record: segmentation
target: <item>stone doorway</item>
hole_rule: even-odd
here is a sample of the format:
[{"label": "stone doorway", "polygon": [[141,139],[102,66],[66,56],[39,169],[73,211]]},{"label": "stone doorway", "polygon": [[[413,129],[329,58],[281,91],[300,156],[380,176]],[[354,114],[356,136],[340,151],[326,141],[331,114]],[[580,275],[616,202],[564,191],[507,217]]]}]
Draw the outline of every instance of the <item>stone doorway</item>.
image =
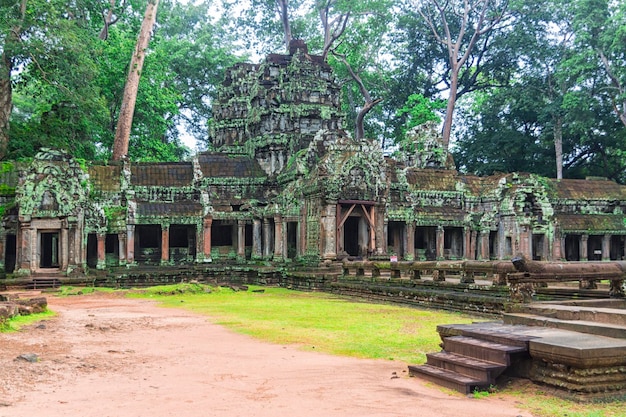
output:
[{"label": "stone doorway", "polygon": [[374,204],[371,202],[346,200],[347,201],[340,201],[337,205],[337,225],[336,236],[337,252],[338,256],[355,256],[366,257],[375,251],[375,234]]},{"label": "stone doorway", "polygon": [[60,255],[59,251],[60,231],[39,231],[39,268],[44,269],[56,269],[60,267]]}]

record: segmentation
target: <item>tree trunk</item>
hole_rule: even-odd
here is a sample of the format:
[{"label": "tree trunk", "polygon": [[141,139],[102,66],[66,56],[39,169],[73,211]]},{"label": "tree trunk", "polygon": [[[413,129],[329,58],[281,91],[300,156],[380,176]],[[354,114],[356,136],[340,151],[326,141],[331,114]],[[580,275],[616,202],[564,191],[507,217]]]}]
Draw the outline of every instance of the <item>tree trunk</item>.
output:
[{"label": "tree trunk", "polygon": [[556,175],[559,180],[563,178],[563,162],[562,139],[562,116],[555,116],[554,121],[554,142],[556,158]]},{"label": "tree trunk", "polygon": [[2,55],[0,62],[0,160],[5,158],[9,140],[9,136],[10,118],[12,110],[12,88],[10,79],[12,66],[11,59],[6,54],[6,48],[5,51]]},{"label": "tree trunk", "polygon": [[9,140],[10,117],[12,112],[12,94],[11,75],[14,61],[10,51],[11,51],[10,43],[16,43],[20,41],[20,35],[22,31],[22,27],[26,14],[27,0],[21,0],[20,5],[19,25],[13,26],[8,36],[5,40],[0,58],[0,160],[5,158]]},{"label": "tree trunk", "polygon": [[288,0],[277,0],[281,22],[283,26],[286,51],[289,52],[289,44],[292,39],[292,35],[290,27],[288,11]]},{"label": "tree trunk", "polygon": [[443,147],[447,152],[449,145],[453,121],[453,117],[454,113],[457,96],[458,84],[458,70],[454,67],[451,72],[451,80],[450,85],[449,94],[443,126],[442,133],[442,137]]},{"label": "tree trunk", "polygon": [[158,0],[149,0],[146,9],[140,32],[132,58],[131,58],[129,70],[125,86],[113,145],[112,160],[116,161],[120,160],[127,155],[130,135],[134,111],[137,95],[139,83],[145,57],[145,53],[150,39],[152,29],[156,20],[156,16],[158,4]]}]

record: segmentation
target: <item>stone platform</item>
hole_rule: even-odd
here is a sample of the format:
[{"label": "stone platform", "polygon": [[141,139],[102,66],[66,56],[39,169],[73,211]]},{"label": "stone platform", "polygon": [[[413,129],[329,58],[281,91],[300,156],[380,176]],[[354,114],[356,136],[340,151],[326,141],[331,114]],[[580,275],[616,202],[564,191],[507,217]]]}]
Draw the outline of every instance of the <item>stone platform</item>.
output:
[{"label": "stone platform", "polygon": [[[489,365],[506,365],[501,374],[527,378],[537,383],[551,387],[556,395],[579,401],[598,401],[626,399],[626,329],[624,300],[592,300],[588,301],[570,301],[559,303],[533,303],[515,307],[515,311],[504,314],[502,321],[457,325],[437,326],[443,342],[443,351],[437,355],[429,355],[426,365],[409,367],[409,373],[466,393],[496,385],[499,374],[476,374],[475,368],[485,368]],[[471,372],[454,364],[461,362],[461,358],[473,363]],[[452,357],[448,360],[439,358],[442,352]],[[495,351],[507,352],[507,357],[491,352]]]}]

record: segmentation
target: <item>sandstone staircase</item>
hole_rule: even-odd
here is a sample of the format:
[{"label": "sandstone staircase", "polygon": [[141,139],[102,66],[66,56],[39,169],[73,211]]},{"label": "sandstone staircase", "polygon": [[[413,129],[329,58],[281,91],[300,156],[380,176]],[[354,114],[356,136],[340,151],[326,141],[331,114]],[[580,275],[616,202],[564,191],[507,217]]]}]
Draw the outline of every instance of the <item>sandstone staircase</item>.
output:
[{"label": "sandstone staircase", "polygon": [[610,299],[608,300],[572,300],[567,302],[555,303],[543,302],[519,305],[503,315],[503,322],[506,324],[536,326],[542,327],[555,328],[589,334],[621,339],[626,339],[626,302],[622,299]]},{"label": "sandstone staircase", "polygon": [[449,326],[437,326],[443,341],[443,348],[442,352],[427,354],[427,364],[416,366],[409,366],[409,375],[419,377],[462,393],[468,394],[476,390],[485,390],[496,385],[496,379],[509,367],[520,360],[528,357],[528,347],[527,340],[500,332],[496,333],[480,331],[475,331],[468,327],[467,329],[453,325]]}]

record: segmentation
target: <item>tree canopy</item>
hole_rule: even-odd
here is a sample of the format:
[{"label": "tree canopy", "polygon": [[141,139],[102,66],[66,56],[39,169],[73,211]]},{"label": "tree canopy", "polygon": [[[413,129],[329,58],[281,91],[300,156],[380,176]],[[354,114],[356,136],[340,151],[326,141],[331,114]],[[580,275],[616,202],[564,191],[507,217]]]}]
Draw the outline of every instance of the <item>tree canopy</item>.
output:
[{"label": "tree canopy", "polygon": [[[212,100],[226,68],[241,60],[260,61],[265,53],[283,53],[290,39],[305,39],[311,53],[326,57],[342,87],[342,104],[348,127],[355,137],[377,139],[387,148],[404,142],[406,129],[427,121],[440,121],[441,133],[462,172],[486,175],[500,171],[526,171],[559,178],[581,178],[592,174],[626,182],[626,5],[612,0],[497,0],[405,0],[399,3],[386,0],[306,0],[299,2],[284,0],[201,0],[196,1],[160,0],[155,24],[145,56],[130,133],[128,158],[141,161],[180,160],[192,152],[180,142],[184,135],[196,138],[200,149],[210,144],[208,129]],[[0,3],[0,159],[30,157],[42,146],[64,149],[83,159],[110,160],[127,75],[148,0],[8,0]]]}]

